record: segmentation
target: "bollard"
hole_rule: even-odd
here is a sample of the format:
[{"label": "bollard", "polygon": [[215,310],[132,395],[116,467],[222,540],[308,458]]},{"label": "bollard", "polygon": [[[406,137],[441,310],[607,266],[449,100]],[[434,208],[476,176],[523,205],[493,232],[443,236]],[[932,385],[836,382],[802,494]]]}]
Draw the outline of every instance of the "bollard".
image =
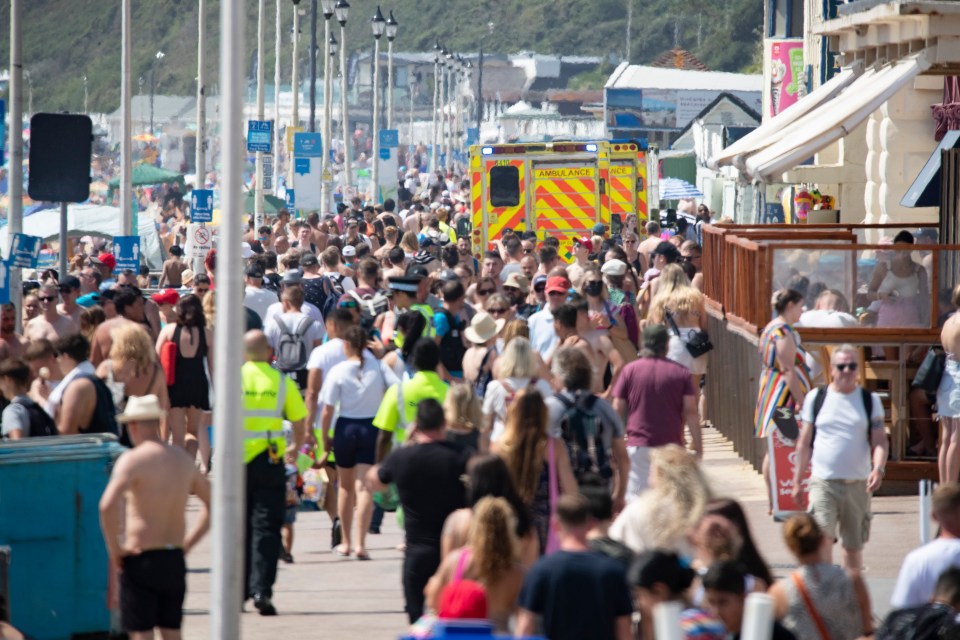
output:
[{"label": "bollard", "polygon": [[683,640],[683,634],[680,627],[680,617],[682,609],[681,603],[676,601],[660,603],[654,607],[654,635],[657,640]]},{"label": "bollard", "polygon": [[771,640],[772,636],[774,617],[774,606],[772,597],[766,594],[758,593],[751,593],[746,599],[740,636],[741,640]]},{"label": "bollard", "polygon": [[931,507],[933,483],[929,480],[920,480],[919,485],[919,530],[920,544],[923,545],[931,541]]}]

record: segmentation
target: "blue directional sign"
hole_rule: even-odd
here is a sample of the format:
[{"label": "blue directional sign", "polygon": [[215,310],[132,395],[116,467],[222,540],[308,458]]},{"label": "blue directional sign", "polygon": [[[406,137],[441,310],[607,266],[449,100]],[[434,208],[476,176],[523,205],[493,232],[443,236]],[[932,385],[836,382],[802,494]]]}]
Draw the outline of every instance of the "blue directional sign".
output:
[{"label": "blue directional sign", "polygon": [[287,188],[285,194],[285,204],[287,208],[291,210],[295,209],[295,189]]},{"label": "blue directional sign", "polygon": [[385,160],[389,160],[391,157],[391,151],[389,147],[381,147],[379,151],[379,155],[380,159]]},{"label": "blue directional sign", "polygon": [[18,233],[13,235],[13,239],[11,244],[8,262],[10,266],[32,269],[37,268],[42,242],[41,237]]},{"label": "blue directional sign", "polygon": [[468,146],[477,144],[479,141],[479,128],[475,127],[466,127],[466,134],[467,142]]},{"label": "blue directional sign", "polygon": [[0,262],[0,304],[6,304],[10,302],[10,287],[9,278],[11,269],[8,266],[6,262]]},{"label": "blue directional sign", "polygon": [[4,151],[6,140],[5,115],[5,100],[0,100],[0,167],[5,163],[4,155]]},{"label": "blue directional sign", "polygon": [[310,173],[311,165],[309,158],[295,158],[294,167],[295,174],[300,175],[306,175]]},{"label": "blue directional sign", "polygon": [[322,157],[322,138],[320,133],[310,132],[299,132],[294,135],[294,157],[301,157],[310,158],[314,157],[318,158]]},{"label": "blue directional sign", "polygon": [[381,148],[397,148],[399,145],[399,130],[395,129],[381,129],[379,132],[379,140]]},{"label": "blue directional sign", "polygon": [[271,153],[272,147],[272,142],[273,122],[269,120],[261,121],[251,119],[248,123],[247,152],[256,152]]},{"label": "blue directional sign", "polygon": [[212,222],[214,199],[214,195],[212,190],[202,189],[194,189],[191,193],[191,221],[198,223],[207,223]]},{"label": "blue directional sign", "polygon": [[116,266],[113,272],[118,273],[126,269],[130,269],[137,273],[140,266],[140,236],[115,236],[113,239],[113,251],[116,262]]}]

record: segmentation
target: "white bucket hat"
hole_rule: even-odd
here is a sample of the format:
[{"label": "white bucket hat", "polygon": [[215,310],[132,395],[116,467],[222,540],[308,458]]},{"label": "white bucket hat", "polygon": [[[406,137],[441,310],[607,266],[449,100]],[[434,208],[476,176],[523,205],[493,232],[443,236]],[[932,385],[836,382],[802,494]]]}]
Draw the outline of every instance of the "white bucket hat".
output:
[{"label": "white bucket hat", "polygon": [[478,344],[484,344],[501,332],[506,322],[505,318],[496,320],[489,314],[485,312],[478,312],[473,318],[470,325],[464,330],[464,334],[469,341]]}]

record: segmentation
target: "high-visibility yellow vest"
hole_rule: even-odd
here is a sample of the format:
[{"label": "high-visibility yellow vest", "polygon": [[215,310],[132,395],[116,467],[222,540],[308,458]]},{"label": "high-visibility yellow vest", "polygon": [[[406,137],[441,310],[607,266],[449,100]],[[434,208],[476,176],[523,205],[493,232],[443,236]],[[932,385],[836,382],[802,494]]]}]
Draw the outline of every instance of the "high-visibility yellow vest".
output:
[{"label": "high-visibility yellow vest", "polygon": [[422,335],[424,337],[434,338],[436,335],[436,331],[434,323],[434,318],[435,312],[429,305],[417,303],[410,306],[410,311],[419,311],[426,321],[426,326]]},{"label": "high-visibility yellow vest", "polygon": [[[272,368],[269,364],[262,362],[246,362],[241,369],[241,378],[244,397],[244,463],[248,463],[271,447],[276,445],[276,454],[281,457],[285,454],[286,442],[283,432],[284,409],[288,393],[292,393],[288,386],[293,386],[293,393],[297,393],[295,382],[287,376]],[[295,420],[300,418],[289,416],[287,419]]]}]

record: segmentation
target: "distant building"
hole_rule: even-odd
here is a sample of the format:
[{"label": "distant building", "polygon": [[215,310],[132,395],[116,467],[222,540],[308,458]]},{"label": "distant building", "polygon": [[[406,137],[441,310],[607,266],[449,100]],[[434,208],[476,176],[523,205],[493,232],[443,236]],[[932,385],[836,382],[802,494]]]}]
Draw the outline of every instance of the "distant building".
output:
[{"label": "distant building", "polygon": [[760,111],[763,78],[759,75],[753,75],[646,66],[621,63],[606,82],[604,93],[604,118],[608,138],[645,138],[651,144],[667,149],[699,113],[722,93],[729,93],[755,111]]}]

